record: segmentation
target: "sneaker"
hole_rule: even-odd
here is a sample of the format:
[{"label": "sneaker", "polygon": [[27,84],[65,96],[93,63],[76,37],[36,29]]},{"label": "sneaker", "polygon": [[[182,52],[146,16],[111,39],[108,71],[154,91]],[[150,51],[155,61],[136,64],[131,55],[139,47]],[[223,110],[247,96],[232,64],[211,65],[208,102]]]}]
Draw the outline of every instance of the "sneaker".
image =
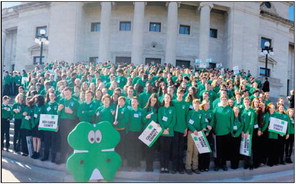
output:
[{"label": "sneaker", "polygon": [[286,158],[286,163],[290,163],[288,164],[293,163],[291,159],[292,158]]},{"label": "sneaker", "polygon": [[203,171],[208,172],[210,170],[207,168]]},{"label": "sneaker", "polygon": [[165,168],[165,173],[169,173],[169,172],[168,168]]},{"label": "sneaker", "polygon": [[192,175],[192,170],[190,169],[185,169],[185,172],[190,175]]},{"label": "sneaker", "polygon": [[161,168],[160,171],[160,173],[165,173],[165,169],[163,168]]},{"label": "sneaker", "polygon": [[28,156],[28,154],[26,153],[22,153],[21,156]]},{"label": "sneaker", "polygon": [[200,174],[200,171],[197,169],[192,171],[196,174]]}]

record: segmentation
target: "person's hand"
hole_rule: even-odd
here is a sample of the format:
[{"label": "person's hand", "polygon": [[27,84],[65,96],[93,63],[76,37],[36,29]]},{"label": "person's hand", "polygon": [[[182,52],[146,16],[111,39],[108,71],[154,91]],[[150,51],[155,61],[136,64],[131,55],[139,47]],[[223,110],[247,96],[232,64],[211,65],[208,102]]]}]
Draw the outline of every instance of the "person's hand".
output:
[{"label": "person's hand", "polygon": [[150,119],[151,118],[151,114],[148,114],[146,117],[146,119]]},{"label": "person's hand", "polygon": [[113,125],[117,125],[118,123],[118,121],[114,121]]},{"label": "person's hand", "polygon": [[287,134],[286,137],[287,140],[289,138],[289,134]]},{"label": "person's hand", "polygon": [[31,116],[27,116],[28,119],[31,119]]},{"label": "person's hand", "polygon": [[65,110],[66,113],[71,114],[74,112],[68,107],[66,107]]},{"label": "person's hand", "polygon": [[207,125],[208,130],[211,130],[213,128],[209,125]]},{"label": "person's hand", "polygon": [[164,135],[168,135],[169,133],[168,129],[165,129],[163,132]]},{"label": "person's hand", "polygon": [[249,134],[250,133],[245,133],[245,137],[243,138],[247,138]]},{"label": "person's hand", "polygon": [[244,132],[242,132],[241,135],[242,138],[246,137],[245,136]]},{"label": "person's hand", "polygon": [[61,103],[58,107],[58,111],[61,111],[64,107],[63,103],[62,105]]},{"label": "person's hand", "polygon": [[18,113],[18,109],[14,109],[12,110],[16,113]]},{"label": "person's hand", "polygon": [[195,130],[193,133],[196,135],[198,135],[198,131]]},{"label": "person's hand", "polygon": [[262,134],[263,133],[259,130],[257,133],[258,136],[261,136]]},{"label": "person's hand", "polygon": [[25,112],[24,111],[23,116],[27,116],[27,112]]},{"label": "person's hand", "polygon": [[185,129],[183,136],[186,137],[188,132],[188,129]]},{"label": "person's hand", "polygon": [[282,138],[284,135],[280,134],[279,134]]},{"label": "person's hand", "polygon": [[116,114],[115,113],[114,109],[112,112],[111,110],[112,115]]}]

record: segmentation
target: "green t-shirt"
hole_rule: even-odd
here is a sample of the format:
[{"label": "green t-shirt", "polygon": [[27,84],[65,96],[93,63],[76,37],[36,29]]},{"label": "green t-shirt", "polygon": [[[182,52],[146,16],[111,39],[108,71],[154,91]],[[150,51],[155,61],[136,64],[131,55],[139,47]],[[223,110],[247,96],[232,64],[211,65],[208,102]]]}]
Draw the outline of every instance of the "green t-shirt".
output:
[{"label": "green t-shirt", "polygon": [[175,106],[176,112],[179,114],[176,117],[176,123],[174,127],[174,131],[181,133],[185,133],[184,132],[187,127],[187,123],[186,120],[188,115],[189,109],[189,104],[186,102],[182,100],[183,101],[179,101],[176,99],[172,101],[174,108]]},{"label": "green t-shirt", "polygon": [[[13,104],[12,109],[13,115],[15,119],[22,119],[23,117],[22,113],[23,109],[25,106],[24,104],[21,104],[17,102]],[[16,108],[18,112],[14,112],[13,110],[15,110]]]},{"label": "green t-shirt", "polygon": [[217,136],[221,136],[229,134],[232,130],[233,126],[233,119],[234,117],[232,109],[228,106],[222,107],[224,106],[219,106],[215,108],[213,112],[213,118],[210,124],[213,128],[214,131]]},{"label": "green t-shirt", "polygon": [[130,110],[130,118],[128,124],[128,130],[126,131],[138,132],[143,130],[144,120],[144,115],[145,115],[142,109],[140,108],[139,108],[136,110],[132,108]]},{"label": "green t-shirt", "polygon": [[92,101],[89,103],[84,102],[80,103],[78,110],[77,115],[80,121],[83,121],[91,123],[95,123],[95,113],[97,108],[98,108],[96,103],[93,101]]},{"label": "green t-shirt", "polygon": [[13,112],[11,107],[8,105],[6,105],[2,104],[2,118],[12,119],[12,114],[13,116],[12,112]]},{"label": "green t-shirt", "polygon": [[176,115],[177,111],[176,111],[175,107],[171,106],[170,107],[166,107],[162,106],[164,107],[160,107],[158,111],[158,119],[159,123],[163,130],[168,128],[169,129],[169,133],[168,135],[162,134],[162,136],[167,136],[171,137],[174,136],[174,127],[176,123]]},{"label": "green t-shirt", "polygon": [[103,121],[107,121],[111,123],[112,125],[114,121],[114,117],[112,113],[114,110],[111,105],[108,107],[106,107],[103,105],[97,109],[95,115],[96,113],[96,121],[97,123]]},{"label": "green t-shirt", "polygon": [[187,123],[189,130],[193,132],[196,131],[201,131],[201,130],[206,128],[205,116],[204,111],[200,110],[196,111],[194,109],[190,111],[189,112],[187,118]]},{"label": "green t-shirt", "polygon": [[[59,104],[65,105],[64,106],[64,108],[60,111],[58,111],[59,118],[62,119],[70,119],[75,120],[77,117],[77,113],[79,105],[78,101],[72,97],[68,101],[66,98],[62,98],[59,100]],[[66,113],[65,110],[66,107],[70,108],[73,111],[72,114]]]}]

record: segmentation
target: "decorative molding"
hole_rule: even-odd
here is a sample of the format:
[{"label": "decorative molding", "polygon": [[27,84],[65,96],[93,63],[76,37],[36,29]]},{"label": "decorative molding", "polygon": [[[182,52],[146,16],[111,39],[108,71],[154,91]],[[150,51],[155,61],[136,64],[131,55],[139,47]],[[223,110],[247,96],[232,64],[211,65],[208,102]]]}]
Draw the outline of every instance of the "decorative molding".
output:
[{"label": "decorative molding", "polygon": [[273,13],[263,10],[261,10],[260,13],[261,16],[266,17],[271,19],[282,23],[290,26],[294,27],[294,22],[287,19],[281,17]]},{"label": "decorative molding", "polygon": [[[275,65],[277,65],[278,62],[274,59],[270,57],[268,57],[268,64],[271,64],[273,68]],[[258,59],[259,62],[265,63],[266,61],[266,57],[264,56],[260,56]]]},{"label": "decorative molding", "polygon": [[214,7],[214,4],[210,2],[201,2],[199,5],[198,10],[199,10],[204,7],[207,6],[211,9]]}]

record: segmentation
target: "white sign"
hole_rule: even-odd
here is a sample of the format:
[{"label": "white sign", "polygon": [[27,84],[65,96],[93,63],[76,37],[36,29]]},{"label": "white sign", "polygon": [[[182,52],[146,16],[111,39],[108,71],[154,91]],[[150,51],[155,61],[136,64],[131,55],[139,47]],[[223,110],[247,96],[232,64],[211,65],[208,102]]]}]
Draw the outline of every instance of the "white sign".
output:
[{"label": "white sign", "polygon": [[212,61],[211,57],[210,59],[209,57],[207,60],[206,58],[206,63],[211,63]]},{"label": "white sign", "polygon": [[192,138],[197,148],[199,153],[201,154],[205,153],[209,153],[212,152],[206,137],[204,133],[202,132],[204,131],[198,131],[198,135],[196,135],[193,133],[191,133]]},{"label": "white sign", "polygon": [[22,79],[21,84],[24,85],[26,85],[24,84],[28,81],[28,77],[22,77]]},{"label": "white sign", "polygon": [[238,66],[234,66],[233,68],[233,72],[235,76],[236,75],[240,73],[239,71],[239,67]]},{"label": "white sign", "polygon": [[273,117],[270,117],[270,122],[268,131],[276,133],[283,135],[285,135],[286,134],[288,122],[283,120],[278,119]]},{"label": "white sign", "polygon": [[146,128],[138,138],[145,144],[150,147],[151,147],[162,133],[163,132],[162,128],[158,124],[153,121],[151,123],[150,122]]},{"label": "white sign", "polygon": [[207,68],[207,64],[206,63],[202,63],[198,66],[201,68]]},{"label": "white sign", "polygon": [[41,114],[40,117],[39,125],[38,128],[39,130],[52,131],[57,131],[58,125],[58,115],[46,114]]},{"label": "white sign", "polygon": [[222,68],[222,63],[217,63],[216,66],[216,68]]},{"label": "white sign", "polygon": [[250,135],[250,133],[247,138],[243,138],[241,139],[240,150],[240,154],[247,156],[251,156],[252,139],[252,137]]},{"label": "white sign", "polygon": [[196,59],[195,62],[195,64],[200,64],[201,62],[201,60],[200,59]]}]

